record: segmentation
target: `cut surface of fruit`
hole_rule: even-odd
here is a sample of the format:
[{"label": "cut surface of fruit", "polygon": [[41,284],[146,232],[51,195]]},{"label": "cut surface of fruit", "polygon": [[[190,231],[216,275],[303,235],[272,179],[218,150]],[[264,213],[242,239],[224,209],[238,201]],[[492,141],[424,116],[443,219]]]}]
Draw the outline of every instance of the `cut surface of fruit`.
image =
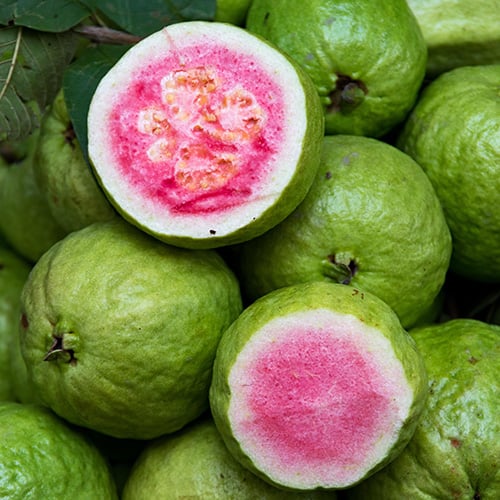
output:
[{"label": "cut surface of fruit", "polygon": [[261,455],[258,467],[282,474],[300,477],[303,470],[308,469],[308,486],[313,487],[328,483],[333,474],[341,484],[350,482],[367,472],[378,462],[380,454],[391,445],[412,402],[412,392],[406,383],[403,369],[391,350],[389,341],[355,317],[320,309],[306,312],[294,313],[270,322],[256,334],[241,353],[231,372],[229,382],[234,392],[229,409],[235,435],[246,442],[244,447],[250,455],[259,454],[259,449],[265,446],[266,453]]},{"label": "cut surface of fruit", "polygon": [[[209,23],[196,21],[172,25],[148,37],[130,49],[100,82],[89,109],[89,154],[97,175],[108,195],[125,217],[160,238],[185,246],[217,246],[217,241],[250,225],[258,226],[259,233],[281,220],[304,196],[318,162],[306,152],[317,152],[323,128],[318,98],[310,81],[284,56],[270,45],[240,28],[222,23]],[[284,191],[291,186],[287,201],[281,199]],[[192,239],[213,241],[195,244]],[[272,207],[273,216],[264,215]]]},{"label": "cut surface of fruit", "polygon": [[393,459],[410,439],[425,402],[426,376],[423,363],[412,339],[402,327],[394,311],[377,297],[346,285],[315,282],[281,288],[262,297],[249,305],[223,335],[217,351],[210,394],[211,409],[216,424],[229,450],[242,464],[267,481],[282,488],[300,491],[347,488],[369,476]]}]

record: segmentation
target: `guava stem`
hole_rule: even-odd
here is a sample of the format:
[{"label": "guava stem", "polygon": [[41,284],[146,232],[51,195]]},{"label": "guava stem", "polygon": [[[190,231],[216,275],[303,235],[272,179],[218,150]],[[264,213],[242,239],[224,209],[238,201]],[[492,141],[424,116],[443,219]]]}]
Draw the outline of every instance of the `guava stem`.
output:
[{"label": "guava stem", "polygon": [[360,105],[368,92],[366,85],[360,80],[355,80],[346,75],[338,75],[335,89],[330,94],[330,99],[331,103],[327,110],[332,113],[337,112],[347,112],[351,111]]},{"label": "guava stem", "polygon": [[351,258],[345,259],[335,255],[329,255],[321,262],[323,275],[328,278],[329,278],[338,283],[345,284],[349,284],[351,281],[357,270],[356,263]]}]

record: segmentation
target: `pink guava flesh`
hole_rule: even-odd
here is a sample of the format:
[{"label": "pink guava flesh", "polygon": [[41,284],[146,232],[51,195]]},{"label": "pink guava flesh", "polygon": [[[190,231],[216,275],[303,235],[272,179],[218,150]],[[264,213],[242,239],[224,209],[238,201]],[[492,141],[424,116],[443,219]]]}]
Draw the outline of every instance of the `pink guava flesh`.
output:
[{"label": "pink guava flesh", "polygon": [[282,89],[258,63],[254,58],[231,50],[221,43],[206,41],[183,49],[179,52],[171,51],[161,56],[155,56],[131,78],[128,87],[118,89],[115,106],[109,117],[109,134],[112,138],[113,158],[120,173],[140,195],[177,214],[203,214],[225,211],[242,204],[257,193],[262,182],[268,182],[269,164],[282,145],[284,122]]},{"label": "pink guava flesh", "polygon": [[375,465],[397,437],[408,399],[405,377],[400,366],[385,363],[383,349],[367,346],[362,336],[336,335],[335,330],[316,330],[298,325],[271,341],[257,344],[261,347],[247,353],[244,364],[237,366],[238,375],[233,378],[232,393],[236,399],[231,410],[233,430],[242,446],[260,468],[270,475],[295,477],[292,481],[311,481],[317,486],[331,485],[340,486],[347,485]]}]

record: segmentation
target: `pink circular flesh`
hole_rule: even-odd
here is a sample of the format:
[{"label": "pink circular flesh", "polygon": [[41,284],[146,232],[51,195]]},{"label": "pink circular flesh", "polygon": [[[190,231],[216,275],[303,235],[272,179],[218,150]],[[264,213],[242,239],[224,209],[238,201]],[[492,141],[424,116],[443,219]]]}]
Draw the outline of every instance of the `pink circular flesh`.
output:
[{"label": "pink circular flesh", "polygon": [[265,182],[269,164],[279,150],[284,123],[282,90],[251,57],[237,53],[213,42],[185,48],[180,52],[171,52],[161,57],[156,57],[133,76],[128,87],[120,90],[109,123],[114,160],[121,176],[141,195],[177,213],[191,214],[223,211],[242,204],[259,192],[259,183]]},{"label": "pink circular flesh", "polygon": [[275,456],[284,467],[301,468],[306,471],[312,467],[335,463],[339,468],[349,467],[365,460],[367,452],[379,438],[393,426],[396,404],[392,394],[387,392],[383,375],[372,359],[353,340],[346,338],[337,338],[329,333],[302,331],[297,329],[278,341],[270,344],[252,360],[250,371],[243,376],[248,381],[246,399],[251,415],[244,423],[242,428],[249,439],[260,443]]}]

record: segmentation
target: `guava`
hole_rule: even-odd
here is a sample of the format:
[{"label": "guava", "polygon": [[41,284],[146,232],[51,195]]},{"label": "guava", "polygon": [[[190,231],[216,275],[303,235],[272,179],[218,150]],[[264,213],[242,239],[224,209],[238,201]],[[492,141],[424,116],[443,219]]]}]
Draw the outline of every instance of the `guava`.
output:
[{"label": "guava", "polygon": [[30,377],[39,393],[42,403],[70,422],[117,438],[148,439],[179,429],[208,409],[208,394],[216,348],[223,332],[238,315],[242,307],[239,284],[223,259],[213,250],[188,250],[166,245],[117,217],[111,221],[97,222],[72,233],[51,247],[33,267],[22,293],[21,349]]},{"label": "guava", "polygon": [[135,463],[125,485],[122,500],[145,500],[167,498],[173,499],[234,500],[298,500],[335,499],[335,494],[324,492],[293,492],[280,490],[264,481],[239,464],[228,451],[211,417],[207,416],[194,422],[175,434],[161,437],[147,445]]},{"label": "guava", "polygon": [[473,65],[500,64],[500,6],[498,1],[484,0],[476,0],[472,2],[468,0],[408,0],[408,4],[415,16],[421,28],[428,50],[428,56],[426,69],[428,77],[433,78],[441,74],[457,67]]},{"label": "guava", "polygon": [[0,231],[9,245],[22,257],[33,263],[49,248],[67,234],[65,230],[59,226],[52,216],[45,198],[36,181],[33,166],[36,147],[39,136],[39,129],[36,129],[25,141],[26,155],[13,162],[0,162]]},{"label": "guava", "polygon": [[500,461],[500,424],[498,418],[498,381],[500,377],[500,327],[480,321],[463,318],[441,323],[410,330],[424,360],[429,378],[428,395],[425,410],[409,443],[399,456],[385,468],[348,492],[347,498],[367,500],[433,499],[440,500],[456,499],[497,500],[500,496],[500,474],[498,465]]},{"label": "guava", "polygon": [[240,27],[220,22],[188,21],[171,25],[145,38],[129,49],[101,80],[92,99],[88,115],[88,150],[95,173],[109,199],[126,220],[166,243],[189,248],[213,248],[244,241],[264,232],[287,216],[305,196],[317,170],[323,130],[322,110],[315,87],[309,76],[276,48]]},{"label": "guava", "polygon": [[418,162],[432,183],[442,206],[453,240],[453,252],[449,268],[461,276],[484,282],[500,282],[500,185],[500,96],[499,91],[500,65],[493,65],[460,67],[442,74],[425,88],[397,140],[397,146]]},{"label": "guava", "polygon": [[416,18],[404,0],[387,0],[381,3],[368,0],[313,0],[306,3],[300,0],[253,0],[247,15],[246,28],[272,42],[298,62],[312,78],[320,97],[325,117],[325,130],[327,134],[343,134],[381,137],[402,121],[413,106],[424,78],[427,56],[426,44]]},{"label": "guava", "polygon": [[393,310],[377,296],[348,285],[320,282],[311,282],[280,288],[258,299],[248,306],[224,333],[217,350],[210,393],[212,415],[226,445],[232,454],[242,465],[272,484],[289,490],[344,489],[361,481],[397,457],[411,437],[424,407],[427,390],[426,370],[415,343],[402,326]]},{"label": "guava", "polygon": [[62,89],[60,90],[52,104],[43,117],[40,128],[40,134],[36,150],[36,159],[34,163],[34,170],[37,182],[45,197],[50,210],[57,223],[68,232],[80,229],[94,222],[109,220],[117,214],[100,188],[84,156],[71,122]]},{"label": "guava", "polygon": [[0,401],[7,400],[15,400],[13,385],[13,381],[10,374],[9,363],[9,346],[13,338],[17,336],[20,315],[21,293],[22,289],[30,271],[31,267],[27,262],[10,249],[0,246]]},{"label": "guava", "polygon": [[77,500],[99,499],[104,500],[114,500],[118,498],[115,485],[107,464],[96,448],[78,432],[48,409],[38,405],[24,404],[13,402],[0,402],[0,483],[0,497],[11,500],[29,500],[70,498]]},{"label": "guava", "polygon": [[240,26],[243,26],[245,22],[247,13],[252,0],[216,0],[216,9],[214,19],[216,21],[229,23]]},{"label": "guava", "polygon": [[279,287],[310,281],[329,281],[347,284],[374,293],[396,311],[404,327],[409,327],[432,312],[434,303],[445,281],[452,250],[450,234],[440,203],[430,182],[418,164],[409,156],[390,145],[377,139],[357,136],[335,135],[324,138],[319,170],[312,186],[302,203],[282,222],[263,235],[237,246],[234,258],[243,293],[251,300]]}]

